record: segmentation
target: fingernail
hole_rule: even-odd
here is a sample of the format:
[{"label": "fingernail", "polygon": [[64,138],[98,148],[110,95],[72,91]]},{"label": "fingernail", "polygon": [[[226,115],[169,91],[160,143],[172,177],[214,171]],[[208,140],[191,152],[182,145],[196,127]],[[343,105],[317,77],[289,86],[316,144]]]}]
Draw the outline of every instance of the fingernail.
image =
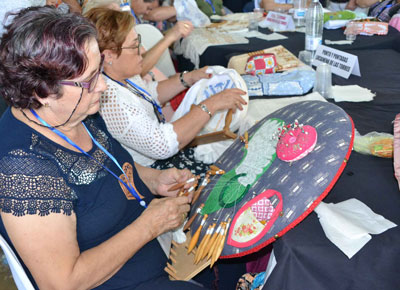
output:
[{"label": "fingernail", "polygon": [[212,76],[212,74],[208,74],[208,77],[211,78]]}]

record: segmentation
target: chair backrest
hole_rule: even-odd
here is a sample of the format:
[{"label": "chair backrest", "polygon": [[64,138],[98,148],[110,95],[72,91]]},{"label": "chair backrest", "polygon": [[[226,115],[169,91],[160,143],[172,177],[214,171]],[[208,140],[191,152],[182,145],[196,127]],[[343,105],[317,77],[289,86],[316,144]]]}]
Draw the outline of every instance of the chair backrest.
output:
[{"label": "chair backrest", "polygon": [[30,280],[26,274],[24,269],[18,259],[11,247],[8,244],[4,238],[0,235],[0,246],[2,249],[7,259],[14,281],[16,285],[19,290],[34,290],[34,288]]},{"label": "chair backrest", "polygon": [[[158,29],[152,25],[148,24],[139,24],[134,27],[137,33],[141,34],[142,43],[145,49],[148,50],[152,48],[155,45],[165,36],[161,33]],[[176,74],[176,73],[170,54],[167,48],[162,54],[159,60],[155,66],[168,77]]]}]

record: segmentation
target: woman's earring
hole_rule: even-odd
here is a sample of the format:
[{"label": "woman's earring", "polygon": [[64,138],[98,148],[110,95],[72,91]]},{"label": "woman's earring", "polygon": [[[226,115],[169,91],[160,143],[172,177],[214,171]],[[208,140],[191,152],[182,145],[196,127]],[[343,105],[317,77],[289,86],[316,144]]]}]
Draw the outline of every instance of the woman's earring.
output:
[{"label": "woman's earring", "polygon": [[47,108],[51,107],[50,106],[49,103],[44,103],[44,107]]},{"label": "woman's earring", "polygon": [[112,65],[112,61],[109,61],[108,64],[109,65],[111,66]]}]

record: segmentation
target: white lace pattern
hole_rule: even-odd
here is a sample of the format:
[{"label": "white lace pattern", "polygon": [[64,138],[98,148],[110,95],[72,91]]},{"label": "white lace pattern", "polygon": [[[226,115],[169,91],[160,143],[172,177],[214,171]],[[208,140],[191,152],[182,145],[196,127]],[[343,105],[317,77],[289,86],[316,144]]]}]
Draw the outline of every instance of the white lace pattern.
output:
[{"label": "white lace pattern", "polygon": [[[109,131],[122,145],[131,155],[136,162],[144,166],[149,166],[156,160],[169,158],[178,152],[179,146],[176,134],[171,123],[161,124],[158,120],[151,103],[136,95],[126,88],[120,85],[114,81],[106,78],[108,89],[102,94],[100,112],[106,124]],[[139,76],[134,76],[130,80],[150,93],[154,100],[158,102],[157,86],[158,82],[146,82]]]}]

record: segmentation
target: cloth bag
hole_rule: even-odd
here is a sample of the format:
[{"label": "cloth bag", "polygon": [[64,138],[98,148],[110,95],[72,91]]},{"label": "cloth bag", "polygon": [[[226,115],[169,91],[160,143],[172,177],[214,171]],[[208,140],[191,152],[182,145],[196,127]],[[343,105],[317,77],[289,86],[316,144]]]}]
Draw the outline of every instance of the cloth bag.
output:
[{"label": "cloth bag", "polygon": [[294,70],[287,72],[253,76],[251,75],[244,75],[242,76],[248,88],[248,92],[249,96],[279,96],[302,95],[310,91],[314,87],[315,77],[315,71],[311,70]]},{"label": "cloth bag", "polygon": [[258,51],[243,54],[231,57],[228,63],[228,68],[234,69],[241,75],[245,74],[246,65],[249,58],[254,55],[271,53],[275,55],[276,61],[279,66],[279,70],[287,70],[302,65],[298,58],[289,51],[281,45],[277,46]]}]

